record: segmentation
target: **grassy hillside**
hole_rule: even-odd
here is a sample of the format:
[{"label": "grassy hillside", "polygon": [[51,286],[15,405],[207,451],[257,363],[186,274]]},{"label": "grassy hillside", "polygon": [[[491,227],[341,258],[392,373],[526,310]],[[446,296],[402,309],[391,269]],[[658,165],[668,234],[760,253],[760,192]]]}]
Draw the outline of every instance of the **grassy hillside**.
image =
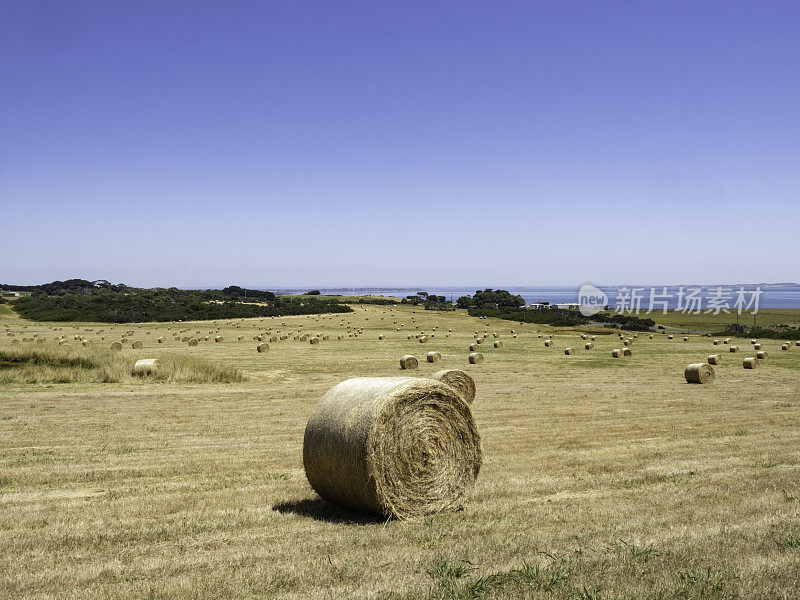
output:
[{"label": "grassy hillside", "polygon": [[[0,387],[0,594],[5,598],[560,598],[796,598],[800,569],[800,346],[781,352],[778,341],[764,341],[769,356],[756,371],[743,370],[740,359],[752,353],[726,354],[713,385],[687,385],[682,374],[686,365],[721,349],[702,336],[671,340],[639,334],[628,359],[610,357],[619,342],[615,335],[598,336],[594,350],[584,350],[578,331],[400,307],[365,306],[351,314],[126,325],[29,323],[0,310],[0,352],[42,347],[56,353],[54,337],[87,337],[99,355],[129,330],[126,348],[112,359],[126,364],[158,353],[235,369],[246,378],[229,383],[164,381],[127,377],[115,383],[2,383]],[[323,503],[308,486],[301,463],[303,430],[316,402],[333,385],[354,376],[425,376],[452,366],[472,373],[479,391],[472,408],[483,440],[484,462],[475,491],[461,512],[402,522],[382,522]],[[477,331],[488,334],[483,365],[468,365],[466,355]],[[259,354],[253,336],[268,330],[293,334]],[[400,372],[397,360],[408,352],[423,360],[418,371]],[[193,348],[171,336],[180,329],[209,340]],[[308,331],[331,336],[318,345],[293,340],[294,334]],[[406,336],[438,327],[425,345]],[[430,349],[443,354],[439,365],[423,362]],[[505,343],[502,349],[491,348],[492,331]],[[37,334],[48,342],[11,342]],[[555,347],[545,348],[539,335],[554,339]],[[143,341],[144,349],[132,350],[129,340]],[[566,346],[577,348],[574,357],[563,354]]]}]

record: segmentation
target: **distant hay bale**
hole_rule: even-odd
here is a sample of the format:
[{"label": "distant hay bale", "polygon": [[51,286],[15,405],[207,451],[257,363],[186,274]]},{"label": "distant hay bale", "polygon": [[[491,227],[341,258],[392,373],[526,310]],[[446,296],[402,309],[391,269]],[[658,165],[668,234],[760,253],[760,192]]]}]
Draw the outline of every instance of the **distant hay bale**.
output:
[{"label": "distant hay bale", "polygon": [[[271,343],[275,343],[278,342],[278,337],[276,336],[271,336],[268,341]],[[282,339],[286,339],[284,336]]]},{"label": "distant hay bale", "polygon": [[268,352],[270,348],[268,343],[262,343],[257,345],[257,350],[259,353],[263,353]]},{"label": "distant hay bale", "polygon": [[650,334],[649,337],[649,339],[654,339],[654,334]]},{"label": "distant hay bale", "polygon": [[755,343],[753,346],[754,349],[756,350],[760,350],[762,349],[762,345],[759,343]]},{"label": "distant hay bale", "polygon": [[20,340],[15,338],[11,341],[12,346],[13,345],[17,345],[20,344]]},{"label": "distant hay bale", "polygon": [[473,352],[469,355],[468,360],[470,364],[479,364],[484,362],[484,357],[482,353],[477,352]]},{"label": "distant hay bale", "polygon": [[[87,339],[82,341],[82,346],[84,347],[88,347],[92,345],[92,341]],[[42,342],[45,340],[39,340]]]},{"label": "distant hay bale", "polygon": [[756,353],[756,358],[759,360],[763,360],[767,358],[769,354],[765,351],[761,350]]},{"label": "distant hay bale", "polygon": [[593,336],[590,337],[590,339],[593,343],[594,340],[595,342],[597,338],[598,337],[593,335]]},{"label": "distant hay bale", "polygon": [[237,341],[242,341],[244,340],[244,336],[238,336],[237,339]]},{"label": "distant hay bale", "polygon": [[730,344],[730,338],[727,338],[723,340],[723,344],[728,345],[726,344]]},{"label": "distant hay bale", "polygon": [[546,340],[545,339],[544,346],[546,347],[550,347],[552,344],[552,340],[548,340],[550,339]]},{"label": "distant hay bale", "polygon": [[189,336],[185,336],[181,338],[182,343],[183,342],[188,342],[191,338],[187,337]]},{"label": "distant hay bale", "polygon": [[421,336],[419,339],[419,343],[426,343],[428,340],[427,336]]},{"label": "distant hay bale", "polygon": [[315,336],[309,339],[309,343],[313,345],[319,344],[320,342],[320,338]]},{"label": "distant hay bale", "polygon": [[586,334],[581,334],[581,336],[580,336],[582,340],[586,340],[588,339],[588,335]]},{"label": "distant hay bale", "polygon": [[306,427],[303,444],[303,463],[309,483],[321,497],[334,504],[367,513],[402,519],[459,509],[473,487],[481,465],[480,437],[468,405],[455,389],[437,380],[412,378],[357,378],[342,382],[326,393],[317,405]]},{"label": "distant hay bale", "polygon": [[713,342],[713,345],[719,345],[720,341],[717,339],[716,338]]},{"label": "distant hay bale", "polygon": [[473,379],[467,372],[457,369],[441,370],[431,375],[431,378],[440,381],[456,390],[463,399],[469,404],[473,403],[476,393],[476,387]]},{"label": "distant hay bale", "polygon": [[135,375],[150,375],[155,373],[160,365],[159,359],[140,359],[135,362],[132,372]]},{"label": "distant hay bale", "polygon": [[418,360],[414,356],[410,355],[404,355],[400,360],[400,365],[401,369],[410,370],[416,369],[418,366]]},{"label": "distant hay bale", "polygon": [[623,357],[633,356],[632,355],[632,350],[628,347],[623,347],[622,349],[622,353]]},{"label": "distant hay bale", "polygon": [[110,345],[110,349],[113,351],[121,351],[123,347],[121,343],[119,342],[114,342]]},{"label": "distant hay bale", "polygon": [[188,341],[188,345],[191,346],[198,346],[199,342],[198,339],[194,338],[190,338]]},{"label": "distant hay bale", "polygon": [[573,348],[569,347],[566,347],[564,351],[565,355],[572,355],[575,353]]},{"label": "distant hay bale", "polygon": [[137,340],[133,342],[132,347],[134,349],[141,349],[143,348],[143,344],[142,342]]},{"label": "distant hay bale", "polygon": [[165,339],[163,336],[157,339],[157,343],[162,344],[160,343],[164,343]]},{"label": "distant hay bale", "polygon": [[493,343],[494,347],[499,349],[503,347],[503,342],[498,340]]},{"label": "distant hay bale", "polygon": [[477,344],[481,344],[483,343],[483,339],[481,338],[477,338],[476,341]]},{"label": "distant hay bale", "polygon": [[622,351],[621,349],[613,349],[612,352],[612,357],[617,358],[619,358],[623,356]]},{"label": "distant hay bale", "polygon": [[441,359],[441,355],[440,353],[435,351],[430,351],[432,352],[428,352],[426,358],[427,362],[432,363],[436,363],[440,361]]},{"label": "distant hay bale", "polygon": [[729,349],[730,352],[733,353],[739,352],[739,347],[736,345],[731,345]]},{"label": "distant hay bale", "polygon": [[685,336],[684,336],[683,340],[684,342],[688,342],[689,338]]},{"label": "distant hay bale", "polygon": [[751,344],[755,344],[757,343],[757,339],[751,339],[750,342]]},{"label": "distant hay bale", "polygon": [[[43,344],[45,343],[45,339],[43,338],[39,338],[35,340],[37,344]],[[84,340],[87,342],[91,343],[91,341],[89,340]],[[84,344],[87,345],[89,344]]]},{"label": "distant hay bale", "polygon": [[789,350],[789,345],[785,343],[781,346],[781,348],[782,350],[787,351]]},{"label": "distant hay bale", "polygon": [[687,366],[685,370],[685,378],[688,383],[701,384],[706,384],[710,383],[714,380],[715,374],[713,367],[706,363],[695,363]]},{"label": "distant hay bale", "polygon": [[759,363],[757,358],[753,357],[748,357],[743,360],[743,369],[753,369],[757,368]]},{"label": "distant hay bale", "polygon": [[474,343],[469,345],[469,349],[472,353],[473,352],[478,350],[478,345]]},{"label": "distant hay bale", "polygon": [[671,340],[675,339],[674,338],[674,336],[672,335],[668,335],[668,339]]},{"label": "distant hay bale", "polygon": [[712,365],[721,365],[722,361],[720,355],[713,354],[715,355],[709,355],[707,359],[707,362]]},{"label": "distant hay bale", "polygon": [[384,340],[385,336],[382,334],[381,333],[378,337],[379,340]]},{"label": "distant hay bale", "polygon": [[586,342],[588,343],[585,343],[584,347],[586,350],[590,350],[594,348],[594,344],[590,342]]}]

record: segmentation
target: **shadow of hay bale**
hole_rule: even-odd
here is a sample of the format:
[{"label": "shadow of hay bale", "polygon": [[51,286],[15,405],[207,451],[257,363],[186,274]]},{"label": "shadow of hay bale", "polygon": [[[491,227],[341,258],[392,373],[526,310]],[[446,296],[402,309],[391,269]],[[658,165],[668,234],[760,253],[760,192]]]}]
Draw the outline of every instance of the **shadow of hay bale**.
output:
[{"label": "shadow of hay bale", "polygon": [[272,510],[284,514],[293,514],[331,523],[354,524],[375,524],[384,523],[387,519],[372,515],[364,514],[335,506],[319,498],[309,498],[301,500],[284,502],[273,506]]}]

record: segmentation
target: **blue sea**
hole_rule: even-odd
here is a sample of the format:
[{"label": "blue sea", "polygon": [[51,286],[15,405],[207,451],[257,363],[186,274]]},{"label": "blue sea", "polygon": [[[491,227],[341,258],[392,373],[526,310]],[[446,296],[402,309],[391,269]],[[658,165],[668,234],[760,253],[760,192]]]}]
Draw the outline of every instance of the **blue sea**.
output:
[{"label": "blue sea", "polygon": [[[607,296],[609,305],[614,307],[631,306],[637,300],[641,310],[647,310],[651,300],[655,302],[654,310],[662,310],[665,305],[670,310],[682,309],[687,307],[707,310],[717,307],[735,310],[738,302],[745,311],[750,312],[756,300],[758,308],[800,308],[800,285],[788,284],[779,287],[774,284],[738,284],[724,285],[714,284],[710,285],[663,286],[598,286]],[[391,296],[402,298],[423,291],[454,300],[461,296],[474,294],[480,287],[421,286],[417,287],[340,287],[318,288],[324,295]],[[526,304],[545,302],[552,304],[567,303],[577,303],[580,286],[501,286],[493,289],[504,289],[525,299]],[[281,294],[303,294],[310,288],[257,288],[266,289]]]}]

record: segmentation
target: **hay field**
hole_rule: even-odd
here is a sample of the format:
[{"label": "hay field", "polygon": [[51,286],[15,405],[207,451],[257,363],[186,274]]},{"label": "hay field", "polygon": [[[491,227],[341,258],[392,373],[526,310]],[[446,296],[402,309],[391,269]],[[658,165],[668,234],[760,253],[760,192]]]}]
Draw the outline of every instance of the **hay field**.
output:
[{"label": "hay field", "polygon": [[[117,356],[132,361],[152,354],[190,356],[238,369],[247,379],[230,383],[184,383],[131,378],[114,383],[0,383],[0,598],[37,598],[798,598],[800,573],[800,346],[781,352],[778,339],[762,342],[770,357],[754,370],[743,370],[741,360],[753,354],[748,340],[737,340],[743,351],[734,355],[702,336],[671,339],[638,334],[631,358],[611,358],[612,349],[622,347],[616,335],[599,328],[594,350],[583,350],[582,332],[404,308],[365,306],[353,314],[242,320],[239,326],[212,323],[101,325],[29,324],[6,311],[0,312],[0,351],[12,349],[5,325],[20,339],[38,333],[52,350],[56,334],[86,336],[99,351],[128,329],[145,344],[142,350],[123,349]],[[484,462],[474,493],[463,511],[425,519],[379,522],[324,504],[311,491],[302,469],[302,432],[316,402],[332,386],[352,376],[425,376],[446,368],[462,368],[474,376],[478,392],[472,407],[483,440]],[[318,344],[292,340],[271,342],[269,352],[257,353],[253,335],[268,329],[329,335]],[[683,368],[715,352],[724,359],[711,385],[688,385]],[[476,330],[490,334],[480,348],[486,361],[473,366],[466,361]],[[196,347],[171,339],[176,327],[211,336]],[[398,359],[406,353],[421,359],[417,371],[400,372]],[[421,330],[429,334],[426,344],[406,337]],[[442,353],[438,364],[424,361],[429,350]],[[341,322],[364,332],[350,338]],[[492,332],[497,332],[504,347],[494,349]]]}]

